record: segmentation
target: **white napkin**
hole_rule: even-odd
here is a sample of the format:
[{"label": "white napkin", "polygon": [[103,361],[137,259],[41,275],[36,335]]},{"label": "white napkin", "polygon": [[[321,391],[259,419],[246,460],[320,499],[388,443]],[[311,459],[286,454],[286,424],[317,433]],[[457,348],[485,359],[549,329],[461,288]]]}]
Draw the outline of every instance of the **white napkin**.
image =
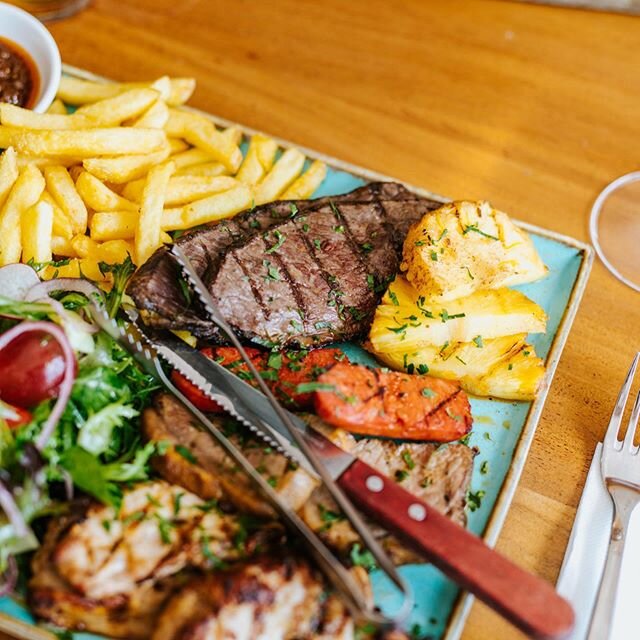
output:
[{"label": "white napkin", "polygon": [[[601,444],[598,444],[589,471],[557,584],[558,592],[572,603],[576,616],[576,626],[569,640],[584,640],[587,634],[591,616],[604,565],[608,545],[613,512],[612,502],[602,482],[600,468]],[[640,636],[640,619],[638,615],[638,595],[640,591],[640,509],[635,509],[632,515],[625,550],[612,629],[611,640],[637,640]]]}]

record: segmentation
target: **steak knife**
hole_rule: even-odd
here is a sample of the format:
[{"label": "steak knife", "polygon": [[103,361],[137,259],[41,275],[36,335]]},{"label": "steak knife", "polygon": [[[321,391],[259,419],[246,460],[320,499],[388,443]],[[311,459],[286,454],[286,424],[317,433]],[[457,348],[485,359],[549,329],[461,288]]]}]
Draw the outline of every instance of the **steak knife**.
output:
[{"label": "steak knife", "polygon": [[[573,627],[573,609],[547,582],[525,571],[487,545],[481,540],[367,464],[341,449],[294,414],[287,412],[290,419],[307,444],[322,461],[329,474],[361,510],[418,552],[459,585],[468,590],[530,636],[535,638],[556,639],[566,637]],[[268,437],[278,442],[292,459],[300,460],[300,452],[291,442],[289,431],[264,395],[219,364],[170,334],[150,338],[161,357],[212,399],[233,406],[234,413],[252,423]]]}]

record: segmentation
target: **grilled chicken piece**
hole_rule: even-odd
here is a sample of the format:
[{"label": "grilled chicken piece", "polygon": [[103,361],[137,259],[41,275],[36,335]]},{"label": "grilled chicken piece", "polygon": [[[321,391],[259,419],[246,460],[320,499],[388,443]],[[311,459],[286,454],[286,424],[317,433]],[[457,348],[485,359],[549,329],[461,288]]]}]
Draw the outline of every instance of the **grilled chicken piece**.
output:
[{"label": "grilled chicken piece", "polygon": [[[237,516],[222,513],[193,494],[177,486],[158,481],[138,485],[125,495],[118,515],[111,506],[96,505],[90,508],[84,520],[73,525],[57,546],[52,555],[55,567],[60,576],[81,594],[93,599],[102,599],[117,595],[126,595],[134,591],[139,582],[152,577],[157,579],[174,574],[186,567],[210,568],[224,562],[245,557],[258,540],[249,536]],[[270,532],[269,525],[260,531]],[[245,540],[245,544],[239,545],[236,540]]]},{"label": "grilled chicken piece", "polygon": [[305,562],[292,558],[262,557],[254,562],[229,571],[211,574],[193,582],[170,600],[157,622],[152,640],[214,640],[232,638],[236,640],[286,640],[296,638],[311,638],[320,616],[322,596],[324,585]]},{"label": "grilled chicken piece", "polygon": [[127,595],[116,595],[100,600],[91,599],[71,587],[57,572],[53,558],[58,545],[67,531],[81,516],[52,519],[42,544],[32,560],[32,575],[28,587],[28,603],[33,614],[63,628],[92,632],[111,637],[132,640],[142,640],[149,637],[149,629],[153,628],[157,616],[168,597],[185,582],[186,575],[171,575],[159,580],[153,579],[141,580]]},{"label": "grilled chicken piece", "polygon": [[[353,439],[349,448],[351,454],[361,459],[381,473],[395,479],[412,494],[421,498],[460,525],[464,526],[466,520],[464,509],[473,467],[474,451],[465,445],[457,443],[443,446],[424,444],[396,443],[388,440],[364,439],[357,441]],[[306,523],[334,548],[346,554],[361,542],[357,534],[341,516],[334,502],[324,487],[318,487],[300,512]],[[375,534],[396,565],[425,561],[391,535],[379,527],[372,525]],[[349,442],[343,435],[343,442]]]},{"label": "grilled chicken piece", "polygon": [[[153,408],[146,409],[143,415],[143,431],[146,438],[153,441],[165,441],[171,445],[164,456],[157,456],[154,461],[155,467],[164,478],[186,488],[205,499],[225,499],[230,501],[239,509],[260,516],[273,516],[273,511],[256,492],[251,485],[250,480],[235,465],[210,435],[195,426],[188,411],[170,395],[160,394],[155,398]],[[318,483],[302,469],[294,468],[284,456],[274,452],[268,447],[237,432],[237,425],[233,420],[222,418],[212,418],[220,427],[242,450],[252,464],[273,484],[276,491],[294,510],[300,509]]]}]

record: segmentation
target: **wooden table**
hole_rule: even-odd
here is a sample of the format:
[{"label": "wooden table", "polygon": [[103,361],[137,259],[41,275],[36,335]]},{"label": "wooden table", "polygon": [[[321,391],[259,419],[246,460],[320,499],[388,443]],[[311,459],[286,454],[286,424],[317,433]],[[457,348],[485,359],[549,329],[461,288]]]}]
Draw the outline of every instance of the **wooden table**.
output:
[{"label": "wooden table", "polygon": [[[165,74],[196,76],[199,85],[192,104],[222,116],[453,197],[486,198],[518,218],[582,239],[587,239],[587,213],[597,193],[610,179],[639,167],[640,116],[640,23],[637,18],[488,0],[408,1],[340,1],[156,0],[95,0],[89,9],[74,18],[50,26],[66,62],[122,80],[145,79]],[[580,311],[558,369],[527,465],[497,548],[522,565],[552,581],[556,579],[592,452],[601,436],[633,352],[639,347],[640,297],[611,278],[600,264],[596,264]],[[512,639],[521,636],[483,605],[475,604],[464,636],[465,640]]]}]

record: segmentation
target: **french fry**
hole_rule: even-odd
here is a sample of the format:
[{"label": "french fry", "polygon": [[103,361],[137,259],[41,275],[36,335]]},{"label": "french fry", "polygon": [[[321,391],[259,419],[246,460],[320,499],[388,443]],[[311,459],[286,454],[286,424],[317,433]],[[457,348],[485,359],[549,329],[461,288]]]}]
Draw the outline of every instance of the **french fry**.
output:
[{"label": "french fry", "polygon": [[90,173],[82,170],[76,180],[76,189],[87,207],[96,211],[104,211],[127,210],[138,211],[137,205],[119,195],[110,189],[100,180]]},{"label": "french fry", "polygon": [[172,87],[171,84],[171,79],[166,75],[162,76],[149,85],[152,88],[159,92],[161,100],[167,103],[171,96]]},{"label": "french fry", "polygon": [[79,158],[51,157],[52,158],[42,156],[38,157],[20,154],[17,160],[19,169],[23,169],[30,164],[34,165],[39,168],[43,169],[48,166],[63,166],[69,168],[82,162]]},{"label": "french fry", "polygon": [[97,245],[96,254],[100,261],[109,264],[117,264],[122,263],[126,258],[128,254],[134,260],[134,245],[130,242],[118,239],[120,240],[111,240]]},{"label": "french fry", "polygon": [[45,188],[45,181],[39,169],[31,165],[21,171],[10,192],[0,212],[0,266],[20,261],[22,249],[21,238],[21,217],[24,212],[36,204]]},{"label": "french fry", "polygon": [[69,240],[73,237],[73,227],[69,218],[58,205],[50,194],[45,190],[42,194],[40,200],[50,205],[53,212],[52,235]]},{"label": "french fry", "polygon": [[239,127],[231,126],[226,129],[222,131],[222,136],[231,142],[236,145],[240,145],[243,138],[243,134]]},{"label": "french fry", "polygon": [[169,97],[165,100],[169,106],[177,106],[185,104],[191,97],[196,87],[196,83],[195,78],[185,77],[170,78],[171,90]]},{"label": "french fry", "polygon": [[99,266],[100,260],[93,256],[89,257],[79,259],[79,270],[82,276],[94,281],[97,282],[105,281],[110,279],[108,275],[103,274]]},{"label": "french fry", "polygon": [[83,258],[89,257],[93,254],[95,255],[98,244],[91,238],[83,234],[77,234],[71,240],[71,246],[74,252],[78,257]]},{"label": "french fry", "polygon": [[17,159],[17,155],[14,149],[11,147],[6,149],[0,158],[0,210],[19,175]]},{"label": "french fry", "polygon": [[167,143],[161,150],[154,153],[139,155],[134,155],[112,158],[88,158],[83,161],[83,166],[87,171],[103,181],[118,184],[122,184],[139,178],[145,175],[155,166],[163,162],[168,158],[170,149]]},{"label": "french fry", "polygon": [[0,147],[5,148],[13,145],[19,153],[35,156],[74,157],[84,157],[152,153],[162,148],[166,143],[166,137],[163,132],[155,129],[138,129],[129,127],[70,130],[27,130],[20,128],[0,125]]},{"label": "french fry", "polygon": [[60,98],[56,98],[49,107],[46,112],[47,114],[65,115],[68,113],[67,109],[64,103]]},{"label": "french fry", "polygon": [[169,138],[168,140],[170,147],[170,151],[171,155],[176,155],[188,150],[190,148],[189,144],[185,141],[181,139],[177,138]]},{"label": "french fry", "polygon": [[69,174],[74,183],[75,183],[80,175],[84,170],[81,164],[77,164],[79,165],[75,165],[68,168]]},{"label": "french fry", "polygon": [[258,205],[275,200],[289,187],[301,172],[305,161],[305,157],[298,149],[292,148],[285,151],[262,181],[255,187],[254,194],[255,204]]},{"label": "french fry", "polygon": [[60,257],[77,257],[73,248],[71,244],[71,240],[67,238],[64,238],[54,234],[51,239],[52,251],[52,255]]},{"label": "french fry", "polygon": [[169,118],[169,110],[166,104],[163,100],[157,100],[154,104],[147,109],[133,124],[134,127],[141,128],[148,128],[163,129]]},{"label": "french fry", "polygon": [[175,163],[176,169],[181,169],[205,163],[209,163],[213,161],[212,155],[198,148],[192,148],[185,151],[177,153],[172,157],[172,161]]},{"label": "french fry", "polygon": [[239,181],[250,185],[257,184],[266,174],[271,168],[274,162],[278,146],[274,140],[260,134],[256,134],[252,138],[245,158],[236,176]]},{"label": "french fry", "polygon": [[173,242],[173,238],[165,231],[161,231],[160,238],[162,244],[172,244]]},{"label": "french fry", "polygon": [[280,197],[285,200],[304,199],[310,198],[326,177],[327,168],[324,162],[316,160],[310,166],[298,179],[294,181],[291,185]]},{"label": "french fry", "polygon": [[176,172],[176,175],[183,176],[190,176],[213,177],[227,175],[229,172],[227,168],[222,164],[218,162],[210,162],[186,167],[181,169]]},{"label": "french fry", "polygon": [[216,160],[222,163],[232,172],[236,172],[242,161],[242,154],[238,146],[229,136],[225,136],[217,130],[213,122],[198,114],[170,109],[170,117],[165,129],[169,136],[182,138],[191,144],[210,154]]},{"label": "french fry", "polygon": [[[224,176],[211,178],[199,176],[176,176],[170,178],[165,195],[165,207],[173,207],[181,205],[231,189],[239,183],[235,178]],[[141,201],[145,180],[138,180],[127,184],[123,192],[126,197],[136,202]]]},{"label": "french fry", "polygon": [[149,172],[143,192],[141,202],[140,213],[135,233],[136,264],[143,264],[160,245],[161,222],[163,211],[165,194],[169,180],[175,168],[171,161],[163,165],[156,167]]},{"label": "french fry", "polygon": [[53,209],[51,205],[41,199],[37,203],[22,214],[21,223],[22,262],[33,261],[39,263],[51,261],[52,257],[52,245]]},{"label": "french fry", "polygon": [[114,97],[105,99],[92,104],[83,106],[78,109],[72,116],[86,118],[96,123],[97,127],[112,127],[118,125],[127,120],[137,118],[157,102],[160,95],[158,91],[150,88],[142,88],[129,90]]},{"label": "french fry", "polygon": [[83,80],[63,75],[58,90],[57,97],[67,104],[76,105],[82,105],[95,102],[116,96],[130,89],[151,87],[161,91],[164,100],[171,106],[177,106],[185,103],[191,96],[195,88],[195,80],[191,78],[169,78],[168,93],[162,93],[167,90],[162,88],[162,84],[166,84],[166,75],[154,82],[140,83],[112,83]]},{"label": "french fry", "polygon": [[56,267],[52,265],[47,266],[39,272],[39,276],[44,280],[48,280],[60,277],[61,278],[79,278],[83,275],[80,269],[80,261],[76,258],[71,258],[67,264],[61,265]]},{"label": "french fry", "polygon": [[87,209],[75,186],[69,172],[64,167],[58,166],[53,166],[44,168],[47,191],[70,220],[74,233],[84,233],[87,227],[88,214]]},{"label": "french fry", "polygon": [[62,114],[40,113],[11,104],[0,104],[0,123],[4,125],[35,130],[45,130],[84,129],[99,126],[98,122],[90,118],[77,113],[71,114]]},{"label": "french fry", "polygon": [[91,238],[99,242],[120,239],[129,239],[134,237],[139,215],[131,211],[114,211],[112,212],[97,212],[93,214],[89,223],[89,227]]},{"label": "french fry", "polygon": [[197,201],[181,208],[165,210],[162,220],[162,228],[166,231],[185,229],[221,219],[231,217],[237,213],[250,207],[253,199],[251,189],[245,185],[239,184],[232,189]]}]

